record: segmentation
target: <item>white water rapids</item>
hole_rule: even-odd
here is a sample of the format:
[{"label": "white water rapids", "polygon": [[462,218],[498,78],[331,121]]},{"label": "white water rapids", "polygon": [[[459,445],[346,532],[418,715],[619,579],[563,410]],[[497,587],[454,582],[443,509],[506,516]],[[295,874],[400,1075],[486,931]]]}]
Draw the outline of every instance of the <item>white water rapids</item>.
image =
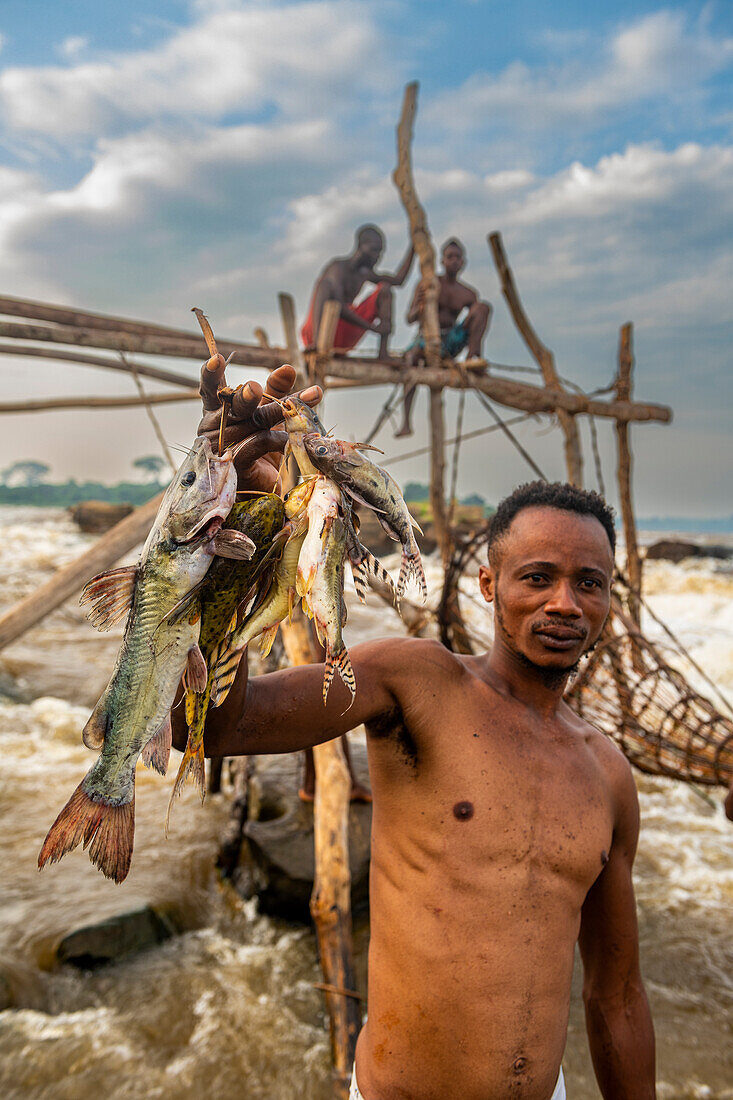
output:
[{"label": "white water rapids", "polygon": [[[171,839],[165,840],[162,821],[178,758],[165,779],[139,767],[136,840],[131,875],[121,888],[104,879],[80,850],[39,874],[35,860],[46,830],[91,762],[79,733],[109,674],[122,632],[97,635],[73,600],[0,655],[0,949],[0,975],[16,1006],[0,1013],[0,1097],[51,1100],[243,1097],[249,1100],[327,1100],[330,1096],[328,1036],[321,995],[312,985],[320,979],[312,931],[265,918],[218,885],[212,867],[217,838],[227,812],[227,795],[209,796],[203,809],[189,789],[173,810]],[[717,790],[712,803],[685,785],[638,776],[642,813],[642,831],[636,871],[643,969],[657,1028],[659,1100],[733,1098],[733,825],[724,819]],[[703,667],[733,697],[733,577],[724,564],[705,559],[676,566],[660,562],[647,566],[646,589],[655,610],[675,629]],[[37,586],[89,544],[60,510],[0,508],[1,611]],[[149,903],[163,907],[184,932],[161,945],[90,974],[53,966],[53,947],[72,929]],[[571,1100],[598,1100],[586,1046],[577,973],[564,1069]],[[348,641],[400,630],[397,618],[374,599],[362,610],[351,595]],[[368,930],[361,927],[356,935],[361,982]],[[439,570],[427,569],[432,594],[437,592]],[[485,613],[468,603],[475,626]]]}]

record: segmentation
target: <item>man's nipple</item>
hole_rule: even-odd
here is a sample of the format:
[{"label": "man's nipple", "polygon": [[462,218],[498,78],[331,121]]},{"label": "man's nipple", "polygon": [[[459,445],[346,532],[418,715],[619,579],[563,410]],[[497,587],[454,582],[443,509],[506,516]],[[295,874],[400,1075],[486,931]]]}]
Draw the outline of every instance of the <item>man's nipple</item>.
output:
[{"label": "man's nipple", "polygon": [[472,802],[468,801],[462,801],[455,804],[452,811],[455,818],[459,821],[466,821],[471,819],[474,814],[474,807]]}]

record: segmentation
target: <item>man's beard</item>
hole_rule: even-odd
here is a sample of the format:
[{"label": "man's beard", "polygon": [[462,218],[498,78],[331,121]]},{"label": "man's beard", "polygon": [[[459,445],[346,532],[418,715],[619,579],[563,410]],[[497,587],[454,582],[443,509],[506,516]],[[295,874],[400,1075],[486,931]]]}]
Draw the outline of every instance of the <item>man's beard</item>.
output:
[{"label": "man's beard", "polygon": [[574,676],[578,671],[581,660],[589,655],[595,649],[597,641],[587,648],[573,664],[566,668],[550,668],[536,664],[517,647],[506,627],[498,595],[495,591],[494,600],[496,620],[502,633],[505,643],[521,665],[529,671],[549,690],[556,690],[564,685],[566,681]]}]

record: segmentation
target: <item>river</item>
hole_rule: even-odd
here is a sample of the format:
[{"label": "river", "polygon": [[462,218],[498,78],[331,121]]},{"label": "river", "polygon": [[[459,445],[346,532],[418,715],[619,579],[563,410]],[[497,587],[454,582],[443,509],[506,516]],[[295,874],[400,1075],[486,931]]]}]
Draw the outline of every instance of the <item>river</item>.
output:
[{"label": "river", "polygon": [[[111,1100],[219,1098],[329,1100],[329,1046],[312,931],[262,916],[218,882],[212,868],[218,835],[227,813],[227,795],[208,796],[204,808],[188,789],[173,811],[171,837],[165,840],[162,824],[176,766],[165,779],[139,766],[136,839],[132,871],[121,888],[104,879],[80,850],[39,874],[35,860],[46,830],[90,763],[79,733],[109,674],[122,633],[96,634],[71,600],[0,656],[0,977],[15,1006],[0,1013],[0,1097],[27,1100],[86,1100],[103,1095]],[[659,1100],[733,1100],[733,826],[722,816],[722,791],[702,796],[689,786],[637,775],[643,822],[635,875],[639,912],[642,966],[657,1028]],[[707,671],[733,696],[733,576],[723,563],[704,558],[678,566],[656,562],[647,568],[646,589],[654,609],[676,630]],[[1,508],[1,612],[90,544],[60,509]],[[54,948],[67,931],[149,903],[165,909],[182,933],[161,945],[89,974],[54,965]],[[577,970],[564,1065],[570,1100],[598,1100],[585,1037]],[[360,608],[351,599],[350,641],[400,629],[384,607]],[[368,927],[356,928],[359,973],[363,976]]]}]

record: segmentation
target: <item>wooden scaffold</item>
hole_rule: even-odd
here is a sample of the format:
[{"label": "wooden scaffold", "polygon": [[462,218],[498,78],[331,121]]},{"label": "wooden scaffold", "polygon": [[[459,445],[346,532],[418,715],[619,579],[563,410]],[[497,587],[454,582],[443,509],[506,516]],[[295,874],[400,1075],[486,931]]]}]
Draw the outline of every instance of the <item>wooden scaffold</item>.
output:
[{"label": "wooden scaffold", "polygon": [[[217,338],[218,349],[234,366],[271,370],[288,361],[296,367],[298,387],[316,381],[326,390],[421,384],[430,392],[430,499],[435,533],[446,570],[440,605],[434,613],[444,643],[461,652],[473,652],[476,642],[461,612],[460,580],[468,563],[482,550],[485,530],[460,538],[450,525],[460,441],[487,431],[501,430],[540,476],[541,472],[493,405],[518,411],[517,420],[544,415],[555,417],[562,433],[567,477],[572,484],[583,484],[583,461],[578,416],[614,421],[618,446],[618,483],[626,548],[626,585],[615,598],[612,620],[598,649],[567,694],[572,706],[616,740],[637,768],[703,784],[733,781],[733,722],[687,683],[680,670],[640,633],[641,567],[632,506],[630,424],[636,422],[670,423],[673,414],[668,406],[632,401],[632,326],[622,326],[618,370],[613,397],[584,393],[562,382],[552,351],[541,341],[524,310],[499,232],[490,233],[488,242],[509,312],[536,365],[541,385],[509,378],[501,364],[487,363],[486,371],[469,370],[441,354],[435,250],[412,173],[411,149],[418,85],[407,85],[397,133],[397,162],[393,178],[407,215],[425,291],[421,323],[425,365],[410,367],[368,356],[340,353],[332,347],[339,316],[339,303],[325,304],[314,350],[303,355],[297,341],[295,304],[290,294],[279,294],[284,346],[272,346],[261,329],[256,344]],[[13,413],[80,407],[150,406],[199,398],[190,376],[147,362],[141,355],[205,361],[209,352],[199,333],[6,296],[0,302],[0,333],[0,354],[41,358],[127,373],[135,379],[137,396],[39,399],[0,404],[0,412]],[[339,741],[317,747],[314,754],[317,782],[314,812],[316,872],[311,909],[317,932],[331,1032],[335,1098],[345,1100],[360,1020],[359,996],[354,991],[348,850],[349,776]],[[95,573],[109,567],[143,541],[160,503],[157,496],[104,535],[87,551],[0,618],[0,648],[7,646],[75,592]],[[487,428],[446,440],[444,402],[446,389],[475,395],[494,422]],[[282,627],[288,661],[295,665],[319,659],[303,618]],[[240,829],[246,808],[246,768],[240,768],[235,796]],[[451,493],[446,497],[446,449],[451,442],[455,447]],[[171,393],[146,395],[143,378],[173,386]],[[414,610],[414,630],[423,627],[426,616]]]}]

